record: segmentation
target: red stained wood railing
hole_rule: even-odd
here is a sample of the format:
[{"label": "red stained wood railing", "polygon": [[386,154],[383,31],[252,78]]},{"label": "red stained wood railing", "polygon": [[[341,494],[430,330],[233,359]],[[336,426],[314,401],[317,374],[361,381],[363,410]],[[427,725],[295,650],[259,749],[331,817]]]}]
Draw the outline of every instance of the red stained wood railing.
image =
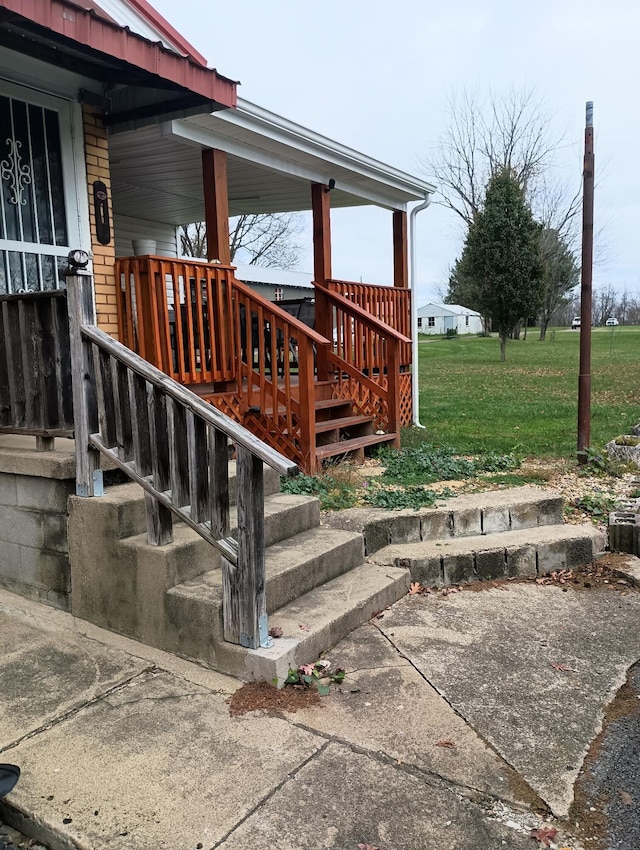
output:
[{"label": "red stained wood railing", "polygon": [[330,368],[337,383],[337,396],[344,398],[350,398],[358,411],[364,415],[376,415],[376,428],[396,435],[395,446],[400,447],[400,429],[402,422],[400,388],[401,346],[410,344],[410,340],[392,327],[372,316],[364,309],[344,296],[321,286],[316,286],[316,310],[328,311],[332,317],[333,331],[332,348],[328,358]]},{"label": "red stained wood railing", "polygon": [[402,423],[400,391],[401,373],[410,366],[410,339],[382,318],[409,320],[409,292],[333,281],[330,287],[316,286],[316,316],[328,317],[329,338],[325,338],[234,278],[233,268],[199,261],[181,261],[155,257],[137,257],[117,260],[116,271],[120,283],[118,305],[121,341],[173,378],[187,386],[202,385],[201,395],[248,427],[254,434],[311,473],[317,469],[315,437],[315,386],[318,381],[331,381],[333,396],[351,401],[355,411],[376,416],[377,429],[398,435]]},{"label": "red stained wood railing", "polygon": [[407,338],[408,342],[400,342],[400,365],[401,371],[407,371],[412,363],[411,332],[411,290],[392,287],[336,280],[327,280],[327,286],[329,290],[337,293],[352,301],[363,309],[369,314],[392,328]]},{"label": "red stained wood railing", "polygon": [[148,361],[182,384],[210,384],[234,380],[237,374],[234,359],[236,347],[232,300],[232,271],[229,267],[195,261],[179,261],[160,257],[144,256],[116,260],[116,278],[119,283],[118,300],[118,313],[121,341]]},{"label": "red stained wood railing", "polygon": [[245,424],[257,435],[308,471],[315,469],[315,365],[318,352],[329,351],[330,342],[274,304],[267,301],[243,283],[234,280],[234,302],[236,325],[236,338],[239,342],[238,361],[238,385],[245,398],[248,414]]}]

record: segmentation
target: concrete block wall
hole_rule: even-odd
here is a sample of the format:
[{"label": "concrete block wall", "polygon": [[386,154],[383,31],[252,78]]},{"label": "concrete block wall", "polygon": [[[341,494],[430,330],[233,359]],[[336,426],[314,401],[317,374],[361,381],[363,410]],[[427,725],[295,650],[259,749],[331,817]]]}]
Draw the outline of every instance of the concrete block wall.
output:
[{"label": "concrete block wall", "polygon": [[39,463],[37,451],[30,452],[25,471],[17,461],[15,452],[9,463],[4,450],[0,447],[0,586],[28,598],[43,602],[64,610],[71,610],[69,551],[67,533],[67,501],[75,486],[74,478],[56,477],[45,477],[45,473],[55,470],[63,475],[68,469],[68,463],[55,464],[54,453],[39,454],[43,460]]}]

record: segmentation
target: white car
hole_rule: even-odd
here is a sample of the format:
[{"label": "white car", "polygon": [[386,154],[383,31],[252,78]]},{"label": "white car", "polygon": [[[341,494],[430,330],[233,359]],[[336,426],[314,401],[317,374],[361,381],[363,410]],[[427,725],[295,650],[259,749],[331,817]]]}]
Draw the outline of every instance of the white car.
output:
[{"label": "white car", "polygon": [[581,316],[577,316],[573,318],[571,325],[571,329],[580,329],[581,325]]},{"label": "white car", "polygon": [[618,326],[619,322],[617,318],[615,317],[608,317],[605,323],[605,326],[609,327]]}]

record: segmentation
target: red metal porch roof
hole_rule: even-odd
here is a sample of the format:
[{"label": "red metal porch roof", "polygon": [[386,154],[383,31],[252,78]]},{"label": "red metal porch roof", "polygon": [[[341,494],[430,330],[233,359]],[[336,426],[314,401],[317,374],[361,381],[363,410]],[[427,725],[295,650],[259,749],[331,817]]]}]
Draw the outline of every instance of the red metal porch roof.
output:
[{"label": "red metal porch roof", "polygon": [[[0,0],[0,9],[4,8],[20,17],[107,56],[115,58],[226,107],[236,106],[236,83],[203,65],[200,56],[179,35],[167,32],[168,36],[182,49],[186,47],[188,55],[180,55],[158,43],[152,42],[109,19],[102,10],[96,10],[91,3],[74,2],[70,0]],[[153,18],[156,24],[160,23],[159,19]]]}]

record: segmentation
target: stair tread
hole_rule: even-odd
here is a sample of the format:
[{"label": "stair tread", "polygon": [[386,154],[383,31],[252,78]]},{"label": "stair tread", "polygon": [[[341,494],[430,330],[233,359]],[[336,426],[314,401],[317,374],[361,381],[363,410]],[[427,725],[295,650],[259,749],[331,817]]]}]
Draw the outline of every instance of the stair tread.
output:
[{"label": "stair tread", "polygon": [[314,404],[316,410],[329,409],[333,407],[347,406],[352,407],[352,402],[348,399],[331,398],[331,399],[316,400]]},{"label": "stair tread", "polygon": [[316,457],[321,458],[349,452],[364,447],[381,443],[393,441],[396,437],[396,433],[390,432],[382,435],[376,434],[362,436],[317,447],[316,450]]},{"label": "stair tread", "polygon": [[344,417],[316,422],[315,427],[315,432],[318,433],[337,429],[350,427],[354,425],[367,424],[374,421],[376,417],[373,415],[363,416],[365,415],[351,415],[353,416]]},{"label": "stair tread", "polygon": [[486,551],[528,545],[536,546],[542,544],[589,538],[596,539],[602,534],[594,526],[586,525],[550,525],[498,532],[485,535],[476,535],[444,538],[419,542],[391,544],[380,549],[369,557],[373,561],[380,564],[393,564],[398,557],[407,560],[437,556],[454,555],[480,551]]},{"label": "stair tread", "polygon": [[[300,533],[265,548],[265,564],[268,584],[269,580],[285,572],[296,570],[315,558],[318,554],[337,550],[341,547],[347,546],[355,540],[360,541],[362,537],[357,533],[320,527],[316,527]],[[217,596],[222,586],[222,574],[220,569],[213,569],[174,587],[168,592],[183,593],[189,595]]]},{"label": "stair tread", "polygon": [[[402,568],[365,563],[312,590],[284,606],[272,615],[269,624],[283,627],[284,637],[305,637],[332,620],[341,612],[359,607],[363,601],[375,594],[379,589],[408,576],[408,571]],[[301,634],[299,626],[300,622],[309,627],[309,632]],[[408,583],[406,589],[397,597],[400,598],[408,589]]]}]

